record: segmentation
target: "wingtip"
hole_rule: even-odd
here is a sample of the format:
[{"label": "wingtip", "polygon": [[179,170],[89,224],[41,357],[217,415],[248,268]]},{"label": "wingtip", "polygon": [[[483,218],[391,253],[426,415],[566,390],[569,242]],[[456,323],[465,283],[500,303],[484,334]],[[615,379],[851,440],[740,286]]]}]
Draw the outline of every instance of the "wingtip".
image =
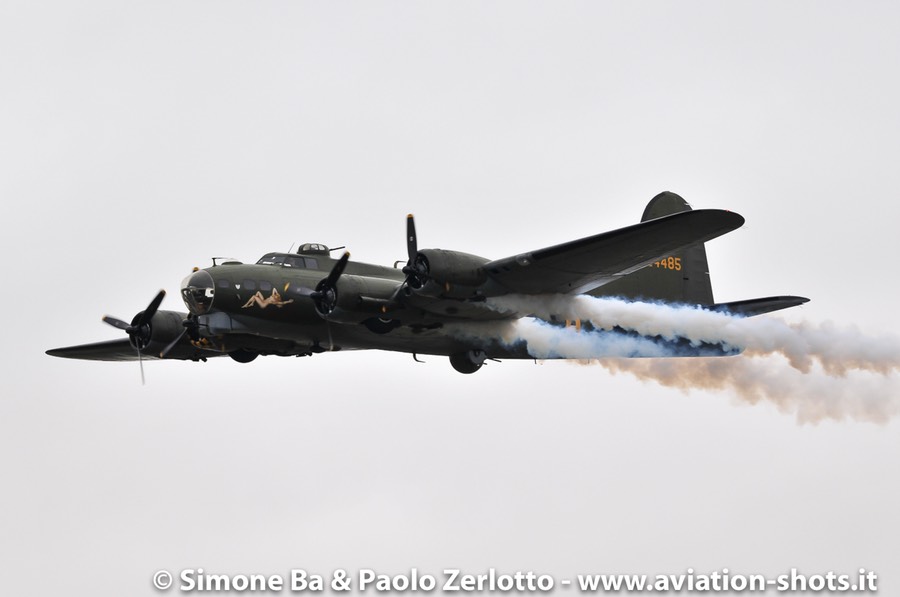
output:
[{"label": "wingtip", "polygon": [[704,211],[717,212],[719,218],[726,218],[727,225],[731,231],[741,227],[746,223],[746,219],[740,214],[731,210],[719,209],[713,209],[709,210],[695,210],[693,213]]}]

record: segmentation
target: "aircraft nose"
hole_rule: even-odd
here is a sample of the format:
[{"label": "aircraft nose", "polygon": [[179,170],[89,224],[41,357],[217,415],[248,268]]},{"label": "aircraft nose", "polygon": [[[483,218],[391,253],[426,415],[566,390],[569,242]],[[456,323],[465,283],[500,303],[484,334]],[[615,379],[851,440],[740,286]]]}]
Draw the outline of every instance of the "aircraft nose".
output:
[{"label": "aircraft nose", "polygon": [[202,315],[208,312],[212,305],[214,299],[215,287],[212,276],[206,270],[199,270],[184,279],[181,286],[182,297],[189,311],[194,315]]}]

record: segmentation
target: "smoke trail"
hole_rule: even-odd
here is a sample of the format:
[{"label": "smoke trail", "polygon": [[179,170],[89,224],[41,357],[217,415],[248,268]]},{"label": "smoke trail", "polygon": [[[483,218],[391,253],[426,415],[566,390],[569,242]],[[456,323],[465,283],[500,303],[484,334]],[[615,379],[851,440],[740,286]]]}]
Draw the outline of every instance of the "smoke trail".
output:
[{"label": "smoke trail", "polygon": [[798,423],[816,423],[826,419],[839,420],[850,419],[884,424],[900,412],[900,381],[894,375],[875,375],[853,372],[843,377],[836,377],[814,369],[806,374],[787,366],[785,360],[775,356],[751,356],[743,355],[738,357],[682,359],[617,359],[580,361],[586,363],[596,363],[614,373],[623,372],[628,373],[643,381],[653,381],[667,387],[678,388],[687,394],[691,389],[712,390],[731,390],[742,400],[751,404],[767,401],[774,404],[780,412],[795,415]]},{"label": "smoke trail", "polygon": [[809,323],[789,324],[780,319],[770,317],[746,318],[694,307],[635,302],[587,296],[552,295],[548,296],[510,296],[489,300],[489,306],[500,311],[516,311],[547,320],[552,318],[589,321],[599,330],[626,329],[645,336],[659,336],[669,340],[686,339],[695,344],[704,343],[719,344],[753,354],[780,354],[787,358],[791,366],[805,373],[810,372],[813,362],[817,361],[829,376],[844,376],[852,369],[887,374],[900,371],[900,338],[893,336],[866,336],[854,327],[840,328],[829,322],[817,326]]},{"label": "smoke trail", "polygon": [[524,343],[530,356],[536,359],[590,359],[600,357],[666,357],[671,355],[671,351],[648,338],[631,335],[588,333],[580,333],[572,328],[563,328],[535,318],[527,317],[516,320],[496,322],[456,324],[447,328],[458,337],[496,340],[509,347]]},{"label": "smoke trail", "polygon": [[[490,299],[487,306],[502,312],[526,313],[546,321],[563,319],[589,321],[595,330],[576,331],[526,318],[495,328],[493,336],[509,346],[524,343],[529,354],[536,358],[562,358],[589,359],[613,372],[627,372],[638,378],[681,389],[733,390],[741,400],[754,403],[767,399],[784,412],[795,413],[799,422],[849,418],[884,423],[900,411],[900,338],[891,335],[867,336],[854,327],[840,327],[828,322],[818,325],[807,323],[790,324],[774,317],[746,318],[692,307],[634,302],[581,295],[513,296]],[[745,351],[742,356],[733,358],[649,359],[624,360],[615,357],[681,356],[678,346],[699,347],[706,345],[720,346],[724,351]]]}]

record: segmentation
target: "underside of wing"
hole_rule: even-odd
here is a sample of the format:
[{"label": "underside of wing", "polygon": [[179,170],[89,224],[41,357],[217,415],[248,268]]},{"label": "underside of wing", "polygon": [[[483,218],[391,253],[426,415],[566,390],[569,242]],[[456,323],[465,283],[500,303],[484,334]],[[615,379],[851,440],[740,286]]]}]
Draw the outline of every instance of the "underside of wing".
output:
[{"label": "underside of wing", "polygon": [[533,294],[544,293],[583,293],[603,285],[657,261],[675,251],[710,240],[740,227],[745,221],[739,214],[723,210],[694,210],[675,214],[574,241],[490,262],[483,266],[489,277],[510,292]]},{"label": "underside of wing", "polygon": [[[135,348],[128,339],[119,339],[46,350],[46,354],[57,357],[86,360],[105,361],[138,361],[139,357]],[[204,359],[219,356],[223,356],[228,353],[196,349],[192,346],[187,338],[173,347],[171,347],[164,360],[195,360],[199,358]],[[160,347],[144,348],[139,358],[146,360],[160,360]]]},{"label": "underside of wing", "polygon": [[[128,339],[120,339],[46,350],[46,354],[58,357],[88,360],[109,361],[137,361],[139,357],[135,349]],[[142,354],[141,359],[154,359],[155,355]]]}]

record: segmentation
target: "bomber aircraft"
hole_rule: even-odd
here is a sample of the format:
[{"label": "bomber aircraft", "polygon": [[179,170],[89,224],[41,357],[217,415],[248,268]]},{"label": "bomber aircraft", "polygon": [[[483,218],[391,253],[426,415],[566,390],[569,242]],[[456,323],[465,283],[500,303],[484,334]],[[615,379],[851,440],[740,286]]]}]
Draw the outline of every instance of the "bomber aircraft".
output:
[{"label": "bomber aircraft", "polygon": [[[305,356],[336,350],[374,349],[448,356],[452,367],[462,373],[474,373],[489,359],[531,359],[524,342],[507,345],[486,335],[453,333],[454,324],[489,325],[532,315],[489,308],[489,299],[509,295],[580,294],[694,306],[748,317],[806,303],[808,299],[796,296],[778,296],[723,303],[714,303],[704,243],[741,226],[745,219],[734,212],[712,209],[693,210],[679,195],[665,191],[650,200],[638,224],[580,239],[495,260],[451,250],[419,249],[413,215],[407,218],[407,261],[403,268],[352,262],[346,252],[336,260],[324,244],[303,243],[296,252],[268,252],[253,265],[227,260],[194,271],[182,281],[181,294],[189,313],[158,310],[166,292],[161,291],[129,323],[106,315],[102,321],[125,332],[128,338],[48,350],[49,356],[108,361],[153,359],[205,361],[208,357],[228,355],[237,362],[248,363],[260,355]],[[674,345],[676,356],[717,356],[737,353],[726,346],[653,339]],[[547,323],[563,326],[582,324],[560,320]],[[628,330],[614,329],[604,333],[630,334]]]}]

